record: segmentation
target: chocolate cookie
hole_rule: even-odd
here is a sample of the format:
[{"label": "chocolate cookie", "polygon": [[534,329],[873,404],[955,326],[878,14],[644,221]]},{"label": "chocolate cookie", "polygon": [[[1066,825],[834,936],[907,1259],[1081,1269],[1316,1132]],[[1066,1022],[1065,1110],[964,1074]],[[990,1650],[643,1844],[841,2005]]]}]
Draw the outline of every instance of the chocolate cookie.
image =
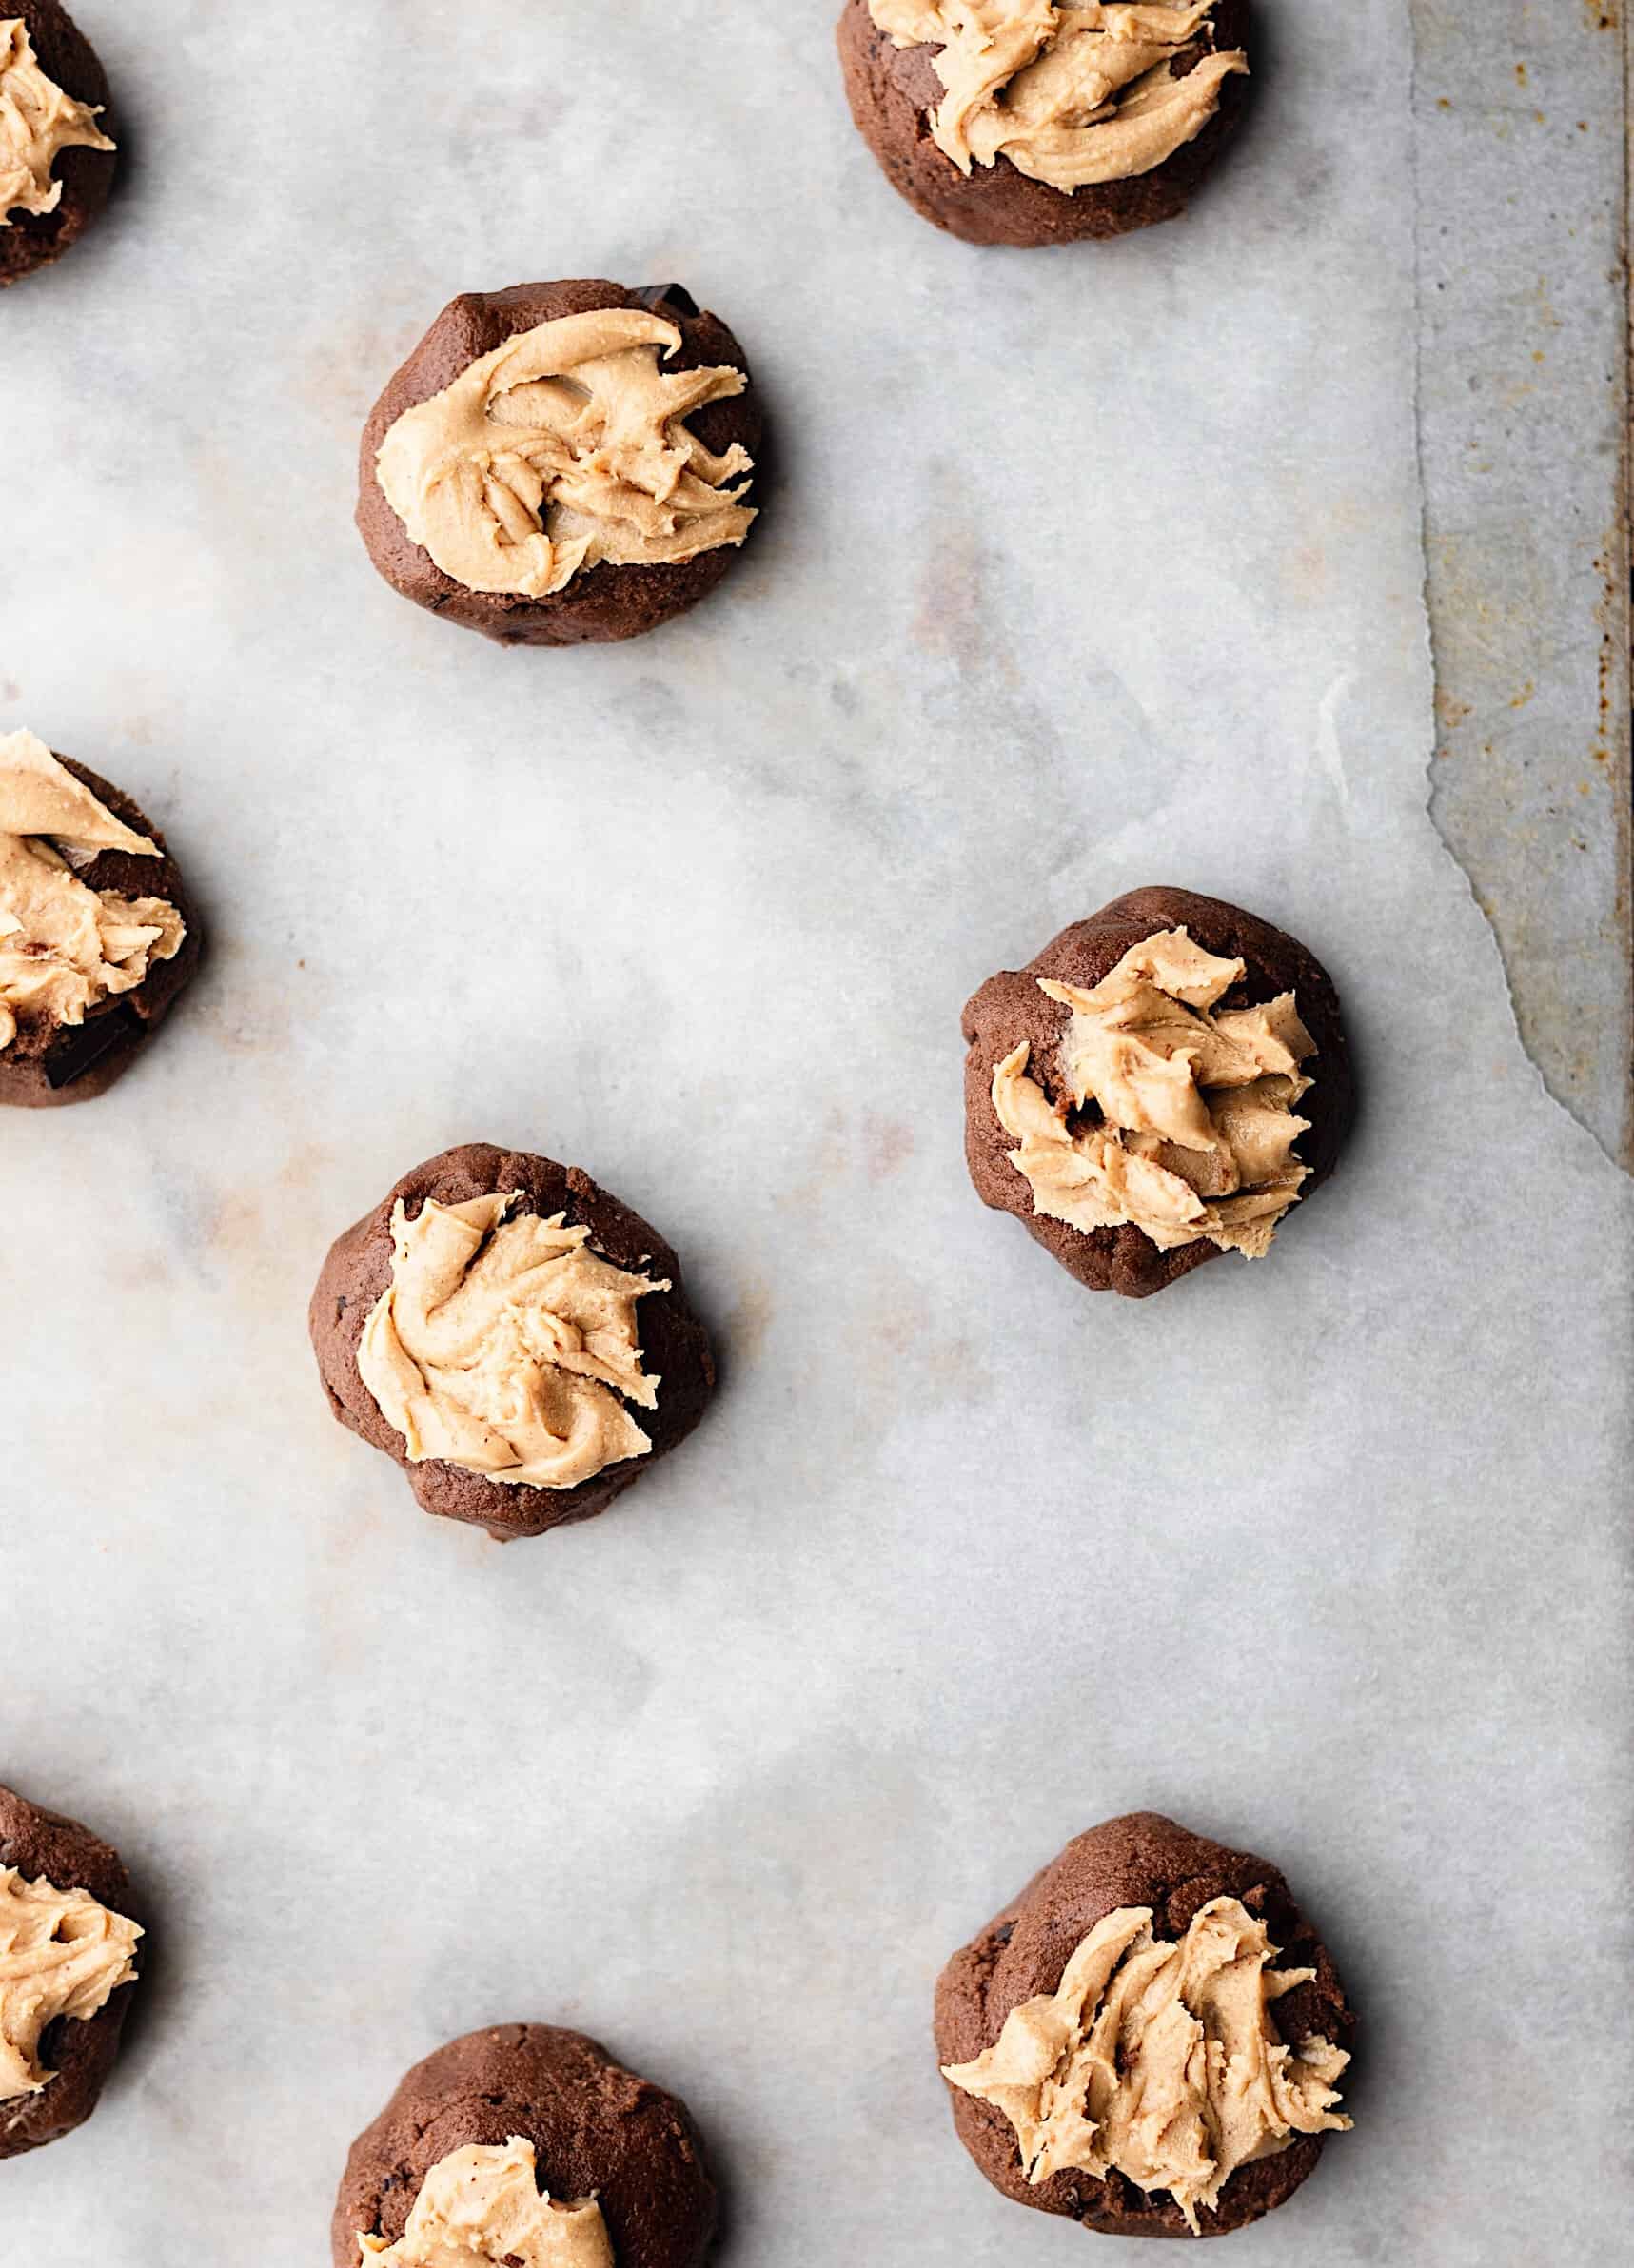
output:
[{"label": "chocolate cookie", "polygon": [[[8,2080],[10,2023],[0,2023],[0,2160],[13,2158],[60,2139],[85,2122],[95,2109],[119,2052],[121,2035],[132,1998],[128,1981],[109,1982],[118,1970],[140,1967],[140,1951],[124,1943],[140,1927],[126,1869],[114,1849],[78,1823],[34,1805],[8,1787],[0,1786],[0,2012],[9,2016],[8,1994],[18,1993],[18,2014],[30,2026],[38,2010],[34,1993],[50,1989],[65,1997],[70,1980],[78,1995],[92,2000],[108,1985],[107,1996],[89,2017],[61,2013],[46,2024],[28,2061],[51,2077],[23,2092],[14,2068]],[[48,1885],[45,1895],[82,1892],[127,1927],[103,1950],[89,1943],[89,1918],[82,1908],[55,1935],[86,1937],[89,1970],[65,1980],[61,1969],[24,1975],[30,1946],[47,1958],[63,1950],[52,1939],[50,1908],[34,1903],[37,1885]]]},{"label": "chocolate cookie", "polygon": [[[1328,1951],[1294,1903],[1282,1873],[1263,1860],[1198,1836],[1154,1813],[1112,1820],[1077,1838],[944,1968],[935,1994],[935,2042],[959,2137],[985,2178],[1011,2199],[1112,2236],[1180,2238],[1224,2234],[1250,2224],[1287,2200],[1314,2169],[1326,2131],[1349,2123],[1334,2107],[1355,2024]],[[1274,2153],[1234,2164],[1212,2205],[1196,2201],[1212,2154],[1229,2147],[1219,2121],[1181,2118],[1204,2058],[1182,2079],[1182,2059],[1205,2037],[1241,2049],[1257,2041],[1262,2003],[1273,2034],[1268,2049],[1273,2092],[1310,2130],[1261,2136]],[[1042,2104],[1050,2131],[1031,2169],[1023,2160],[1023,2127],[978,2089],[1029,2019],[1005,2033],[1012,2013],[1030,2003],[1032,2080],[1036,2083],[1042,2041],[1061,2052],[1051,2078],[1059,2089]],[[1205,2152],[1172,2190],[1133,2179],[1114,2162],[1104,2173],[1088,2170],[1109,2154],[1137,2156],[1142,2143],[1188,2158],[1187,2125]],[[1173,2132],[1150,2132],[1172,2066],[1176,2090]],[[1108,2010],[1098,2041],[1102,2072],[1092,2076],[1083,2044],[1093,2013]],[[1025,2122],[1034,2111],[1031,2088],[1002,2097]],[[1165,1949],[1184,1945],[1191,1959],[1186,1974],[1174,1954],[1161,1970]],[[1050,2029],[1063,1998],[1082,2011]],[[1236,2152],[1252,2145],[1239,2130]]]},{"label": "chocolate cookie", "polygon": [[357,523],[374,565],[397,591],[433,613],[507,644],[566,645],[621,641],[643,633],[696,605],[725,576],[755,515],[749,495],[763,427],[742,350],[729,329],[675,284],[632,290],[603,280],[571,280],[460,296],[444,309],[378,402],[363,436]]},{"label": "chocolate cookie", "polygon": [[332,1411],[342,1423],[405,1467],[416,1499],[427,1512],[482,1526],[500,1539],[532,1535],[598,1515],[699,1424],[716,1380],[707,1335],[686,1302],[678,1256],[648,1224],[577,1169],[482,1143],[457,1147],[413,1171],[332,1247],[310,1305],[311,1336]]},{"label": "chocolate cookie", "polygon": [[60,258],[98,218],[107,202],[117,164],[108,86],[98,56],[58,0],[24,0],[20,28],[8,34],[0,25],[0,288],[19,281]]},{"label": "chocolate cookie", "polygon": [[462,2240],[471,2248],[472,2268],[506,2258],[487,2240],[472,2185],[507,2172],[513,2206],[522,2165],[557,2208],[595,2203],[581,2256],[588,2263],[612,2258],[618,2268],[701,2268],[718,2220],[716,2193],[694,2123],[680,2100],[620,2067],[593,2041],[576,2032],[541,2025],[513,2024],[472,2033],[443,2047],[407,2072],[385,2109],[351,2147],[332,2223],[333,2268],[359,2268],[362,2238],[402,2247],[390,2266],[425,2258],[411,2219],[420,2200],[422,2226],[436,2202],[435,2185],[452,2182],[464,2189]]},{"label": "chocolate cookie", "polygon": [[[1159,1291],[1228,1248],[1260,1256],[1271,1234],[1332,1173],[1354,1110],[1349,1056],[1333,983],[1298,941],[1237,907],[1175,887],[1135,890],[1059,934],[1024,970],[994,976],[965,1006],[967,1154],[972,1181],[985,1205],[1011,1213],[1085,1286],[1138,1298]],[[1193,952],[1241,964],[1206,1010],[1176,1003],[1169,1028],[1148,1035],[1154,1073],[1171,1075],[1182,1050],[1201,1047],[1196,1090],[1172,1099],[1203,1131],[1191,1142],[1159,1138],[1149,1118],[1131,1123],[1108,1109],[1082,1002],[1061,997],[1122,984],[1127,957],[1149,940],[1183,931]],[[1124,1054],[1143,1036],[1126,1006],[1112,1015],[1112,1035]],[[1114,1178],[1138,1176],[1144,1203],[1122,1188],[1103,1203]],[[1239,1066],[1218,1066],[1219,1084],[1203,1066],[1211,1054],[1238,1055]],[[1113,1154],[1096,1156],[1107,1135]]]},{"label": "chocolate cookie", "polygon": [[[197,971],[203,936],[196,909],[163,837],[133,800],[87,767],[52,754],[30,733],[0,736],[0,1105],[49,1107],[88,1100],[105,1092],[125,1072]],[[42,917],[36,868],[39,847],[64,886],[94,893],[116,926],[105,938],[110,956],[132,938],[154,934],[119,963],[109,958],[93,974],[49,946],[45,932],[63,925]],[[47,768],[55,764],[96,802],[106,826],[90,816],[89,832],[145,839],[148,852],[77,841],[70,834],[32,832],[40,796],[53,794]],[[157,908],[151,918],[131,918],[128,909]],[[83,822],[70,811],[57,823],[70,828]],[[43,980],[53,968],[62,981],[55,988]],[[16,847],[32,843],[26,859]]]},{"label": "chocolate cookie", "polygon": [[[848,0],[837,30],[846,88],[856,124],[893,186],[925,219],[969,243],[1027,247],[1117,236],[1179,215],[1238,123],[1246,91],[1248,0],[1211,0],[1207,10],[1171,0],[1177,30],[1169,40],[1128,41],[1093,26],[1071,29],[1057,14],[1053,30],[1041,27],[1038,0],[1017,0],[996,49],[1014,59],[1014,68],[974,110],[956,90],[989,89],[995,47],[984,41],[961,74],[960,25],[970,13],[946,0]],[[1167,126],[1152,107],[1152,90],[1178,108]],[[1017,114],[1017,103],[1036,112],[1035,139],[1029,139]],[[1068,49],[1085,55],[1074,86],[1067,76]],[[955,82],[953,89],[938,73],[937,58]],[[1136,67],[1144,74],[1137,83],[1119,74]]]}]

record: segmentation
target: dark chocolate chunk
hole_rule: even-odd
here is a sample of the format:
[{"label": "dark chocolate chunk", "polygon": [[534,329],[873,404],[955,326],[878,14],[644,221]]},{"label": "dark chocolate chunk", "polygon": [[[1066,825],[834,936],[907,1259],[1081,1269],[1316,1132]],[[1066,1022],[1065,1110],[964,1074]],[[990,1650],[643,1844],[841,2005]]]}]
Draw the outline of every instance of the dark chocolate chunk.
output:
[{"label": "dark chocolate chunk", "polygon": [[640,305],[656,313],[662,306],[673,307],[685,317],[695,318],[700,313],[697,303],[686,289],[678,284],[671,283],[666,285],[634,287],[631,295]]},{"label": "dark chocolate chunk", "polygon": [[47,1079],[52,1090],[61,1090],[79,1078],[116,1045],[136,1041],[145,1034],[142,1019],[128,1005],[122,1003],[100,1015],[92,1016],[81,1026],[69,1030],[53,1044],[43,1061]]}]

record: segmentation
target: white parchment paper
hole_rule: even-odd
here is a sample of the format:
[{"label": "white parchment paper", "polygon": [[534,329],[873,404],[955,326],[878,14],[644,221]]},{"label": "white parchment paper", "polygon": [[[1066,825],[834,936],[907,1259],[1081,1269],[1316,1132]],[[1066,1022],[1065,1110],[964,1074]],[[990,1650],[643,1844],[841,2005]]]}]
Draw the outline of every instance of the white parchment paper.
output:
[{"label": "white parchment paper", "polygon": [[[1560,2263],[1624,2258],[1628,2223],[1628,1186],[1538,1087],[1482,916],[1425,816],[1431,715],[1415,455],[1409,52],[1404,0],[1269,1],[1253,123],[1190,221],[1100,251],[980,255],[930,232],[885,187],[844,114],[827,7],[693,0],[298,0],[82,8],[117,84],[131,163],[98,236],[0,306],[0,714],[124,783],[168,831],[212,917],[209,970],[151,1056],[107,1100],[1,1128],[0,1776],[118,1840],[154,1914],[153,1968],[119,2076],[91,2127],[0,2174],[3,2268],[317,2268],[345,2149],[409,2062],[458,2030],[517,2017],[580,2023],[690,2100],[730,2195],[725,2261],[753,2268],[1087,2261],[1084,2237],[990,2193],[954,2142],[927,2033],[935,1969],[1073,1832],[1144,1804],[1276,1856],[1330,1940],[1367,2021],[1352,2135],[1234,2263]],[[356,432],[386,375],[456,290],[588,273],[685,284],[739,330],[777,427],[777,487],[728,588],[682,624],[616,651],[508,655],[412,610],[373,577],[351,527]],[[1225,1260],[1144,1308],[1086,1295],[965,1182],[957,1013],[968,991],[1123,888],[1158,879],[1237,897],[1308,939],[1345,993],[1367,1099],[1347,1169],[1257,1270]],[[305,1349],[305,1304],[326,1244],[415,1160],[468,1137],[580,1160],[676,1240],[722,1350],[723,1391],[706,1428],[602,1522],[510,1549],[418,1513],[398,1473],[330,1423]]]}]

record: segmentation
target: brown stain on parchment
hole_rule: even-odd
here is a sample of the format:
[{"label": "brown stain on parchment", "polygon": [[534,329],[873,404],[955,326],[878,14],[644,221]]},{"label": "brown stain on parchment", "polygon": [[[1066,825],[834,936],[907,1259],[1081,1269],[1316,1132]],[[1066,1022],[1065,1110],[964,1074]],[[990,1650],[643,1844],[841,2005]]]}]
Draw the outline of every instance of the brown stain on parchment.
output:
[{"label": "brown stain on parchment", "polygon": [[870,1181],[877,1183],[896,1173],[913,1157],[915,1136],[911,1124],[870,1112],[865,1122],[865,1166]]},{"label": "brown stain on parchment", "polygon": [[918,582],[918,605],[909,632],[915,646],[951,663],[961,680],[986,678],[1013,690],[1023,682],[1014,653],[994,634],[994,610],[990,584],[988,546],[979,531],[963,517],[971,508],[952,467],[944,463],[935,470],[934,508],[928,517],[932,546]]},{"label": "brown stain on parchment", "polygon": [[938,542],[921,581],[919,602],[910,634],[922,650],[952,660],[962,670],[982,668],[990,658],[985,605],[985,572],[980,542],[974,532],[967,530]]},{"label": "brown stain on parchment", "polygon": [[811,1158],[808,1173],[791,1193],[793,1202],[810,1206],[823,1201],[859,1167],[869,1183],[876,1185],[898,1173],[915,1154],[915,1135],[911,1122],[877,1112],[868,1112],[855,1124],[837,1105],[829,1108]]},{"label": "brown stain on parchment", "polygon": [[380,324],[367,324],[343,337],[312,347],[302,360],[296,375],[295,393],[304,406],[317,415],[321,424],[352,440],[359,433],[387,380],[403,361],[410,344],[401,331],[391,334]]},{"label": "brown stain on parchment", "polygon": [[814,1207],[820,1203],[844,1177],[848,1169],[850,1154],[844,1113],[832,1105],[825,1114],[822,1131],[812,1154],[810,1169],[804,1178],[791,1190],[789,1202],[804,1207]]},{"label": "brown stain on parchment", "polygon": [[746,1279],[726,1319],[726,1344],[733,1365],[748,1368],[760,1361],[775,1311],[775,1301],[770,1285],[757,1274]]},{"label": "brown stain on parchment", "polygon": [[210,980],[206,996],[188,1009],[220,1048],[235,1056],[287,1053],[299,1023],[306,1027],[322,1017],[334,995],[334,979],[301,957],[280,969],[257,968],[246,945],[218,927],[208,940],[207,975]]},{"label": "brown stain on parchment", "polygon": [[262,1270],[272,1257],[279,1268],[292,1274],[316,1273],[316,1260],[289,1232],[291,1222],[310,1218],[311,1201],[341,1153],[328,1141],[313,1140],[295,1147],[271,1180],[251,1183],[225,1192],[217,1200],[203,1227],[208,1251],[218,1261]]}]

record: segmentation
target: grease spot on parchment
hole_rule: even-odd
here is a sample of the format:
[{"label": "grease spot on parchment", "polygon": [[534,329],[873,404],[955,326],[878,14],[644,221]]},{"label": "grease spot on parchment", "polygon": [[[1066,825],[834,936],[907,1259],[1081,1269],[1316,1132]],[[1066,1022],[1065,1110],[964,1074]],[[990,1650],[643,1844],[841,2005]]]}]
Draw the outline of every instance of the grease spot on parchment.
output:
[{"label": "grease spot on parchment", "polygon": [[295,367],[295,392],[302,404],[315,412],[322,424],[353,441],[390,375],[403,360],[407,341],[402,332],[390,332],[380,323],[368,323],[338,337],[325,339],[308,349]]},{"label": "grease spot on parchment", "polygon": [[289,1002],[276,996],[244,997],[231,991],[221,997],[198,1004],[195,1014],[200,1024],[224,1050],[236,1055],[257,1055],[288,1047],[293,1028]]},{"label": "grease spot on parchment", "polygon": [[914,1154],[915,1137],[913,1127],[905,1121],[889,1119],[870,1112],[865,1124],[865,1152],[868,1178],[875,1182],[882,1181],[899,1171]]},{"label": "grease spot on parchment", "polygon": [[775,1301],[769,1285],[757,1275],[745,1281],[727,1317],[726,1328],[727,1344],[734,1363],[746,1369],[760,1361],[775,1311]]},{"label": "grease spot on parchment", "polygon": [[197,1223],[202,1246],[215,1265],[257,1274],[268,1271],[304,1285],[307,1272],[316,1273],[309,1253],[289,1233],[290,1221],[309,1214],[308,1201],[321,1187],[340,1154],[328,1141],[311,1140],[296,1145],[272,1179],[256,1179],[221,1191]]},{"label": "grease spot on parchment", "polygon": [[824,1116],[822,1128],[810,1152],[807,1170],[800,1181],[791,1190],[789,1202],[806,1209],[821,1204],[846,1174],[851,1154],[844,1113],[837,1106],[830,1106]]},{"label": "grease spot on parchment", "polygon": [[[914,642],[923,650],[951,661],[963,676],[989,670],[994,661],[986,588],[986,568],[981,542],[974,531],[968,528],[943,537],[933,554],[922,582],[919,604],[912,628]],[[1000,657],[1002,676],[1013,685],[1020,681],[1012,655]]]}]

